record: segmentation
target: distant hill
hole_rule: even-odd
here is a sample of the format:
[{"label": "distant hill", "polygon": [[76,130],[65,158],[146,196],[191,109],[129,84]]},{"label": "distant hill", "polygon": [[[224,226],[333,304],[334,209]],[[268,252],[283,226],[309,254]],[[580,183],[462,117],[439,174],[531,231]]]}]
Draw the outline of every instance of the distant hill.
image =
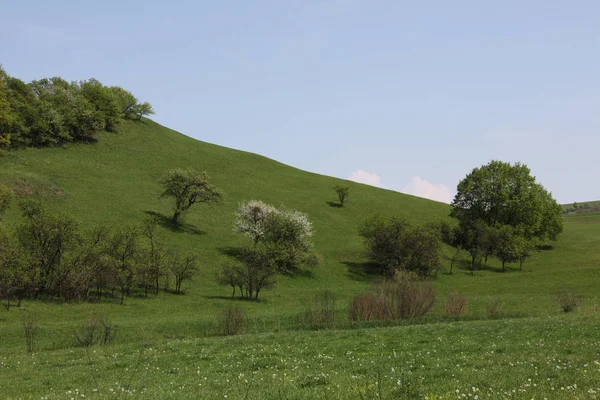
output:
[{"label": "distant hill", "polygon": [[562,205],[563,209],[563,213],[567,214],[572,213],[583,213],[596,212],[600,212],[600,200],[593,201],[581,202],[576,202]]}]

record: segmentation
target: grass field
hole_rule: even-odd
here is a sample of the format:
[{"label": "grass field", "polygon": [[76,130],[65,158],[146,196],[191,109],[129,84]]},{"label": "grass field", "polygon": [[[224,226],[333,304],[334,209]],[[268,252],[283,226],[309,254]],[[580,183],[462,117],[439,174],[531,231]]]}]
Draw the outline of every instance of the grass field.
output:
[{"label": "grass field", "polygon": [[[202,265],[199,276],[184,285],[185,295],[162,293],[156,297],[127,299],[122,307],[112,301],[90,304],[61,304],[26,301],[20,309],[0,310],[0,370],[2,375],[0,391],[10,397],[69,398],[77,388],[89,396],[94,385],[84,350],[74,347],[73,331],[93,314],[104,314],[120,328],[114,345],[93,348],[91,358],[98,371],[103,396],[124,385],[142,344],[149,343],[135,381],[143,375],[144,398],[221,398],[228,393],[233,398],[267,398],[339,398],[372,396],[379,367],[386,397],[394,393],[399,374],[411,372],[415,389],[422,395],[429,393],[457,398],[456,392],[495,398],[523,398],[533,392],[537,398],[591,398],[598,389],[598,333],[594,328],[600,321],[594,310],[600,279],[600,214],[565,216],[565,231],[554,249],[541,251],[519,271],[514,268],[503,274],[498,260],[491,260],[487,269],[474,273],[456,266],[451,276],[445,267],[434,282],[438,297],[434,312],[417,325],[374,329],[347,323],[347,303],[354,294],[367,290],[375,277],[369,274],[357,228],[362,220],[373,213],[405,215],[417,224],[447,218],[448,205],[351,182],[349,200],[342,209],[331,205],[336,199],[332,187],[340,180],[298,170],[263,157],[199,142],[147,120],[142,123],[125,122],[118,134],[105,134],[93,145],[72,145],[58,149],[27,149],[2,154],[0,161],[0,182],[13,186],[20,197],[30,196],[46,200],[51,208],[70,212],[83,226],[137,224],[149,216],[169,216],[169,200],[159,199],[158,177],[168,168],[189,167],[205,170],[225,193],[224,203],[217,207],[198,206],[190,211],[181,229],[160,228],[173,247],[199,255]],[[214,284],[214,271],[226,257],[227,248],[241,244],[244,239],[232,231],[235,210],[241,200],[252,198],[301,210],[308,214],[315,225],[315,246],[322,260],[320,267],[281,279],[277,287],[261,294],[261,302],[234,301],[248,313],[247,335],[236,338],[204,338],[215,334],[215,314],[232,303],[229,289]],[[337,331],[305,332],[297,321],[307,300],[326,288],[337,295]],[[562,315],[550,295],[566,287],[585,297],[586,317]],[[453,322],[441,317],[443,299],[452,291],[460,291],[470,300],[465,322]],[[26,356],[20,321],[27,312],[36,318],[39,326],[37,352]],[[505,320],[487,321],[486,303],[498,298],[504,305]],[[4,224],[18,223],[18,210],[13,206],[4,218]],[[244,380],[255,375],[250,390]],[[351,351],[364,361],[354,363]],[[538,386],[525,387],[530,377]],[[393,348],[400,354],[398,359],[391,358]],[[201,397],[193,394],[203,384]],[[502,351],[494,352],[492,345],[501,346]],[[498,394],[514,389],[512,396]],[[412,358],[411,370],[404,364]]]}]

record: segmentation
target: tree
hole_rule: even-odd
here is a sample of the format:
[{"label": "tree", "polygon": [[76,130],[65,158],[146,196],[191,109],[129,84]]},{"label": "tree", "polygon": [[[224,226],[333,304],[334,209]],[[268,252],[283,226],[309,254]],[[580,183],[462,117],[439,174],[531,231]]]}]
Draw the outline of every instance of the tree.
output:
[{"label": "tree", "polygon": [[173,274],[175,278],[175,293],[180,295],[181,291],[182,282],[186,280],[191,280],[198,270],[198,262],[195,256],[187,255],[189,256],[182,257],[175,255],[172,260],[170,269]]},{"label": "tree", "polygon": [[166,244],[163,239],[159,234],[157,230],[157,222],[153,219],[148,219],[144,221],[142,228],[142,235],[148,239],[147,259],[145,267],[148,279],[145,280],[146,287],[145,285],[146,294],[152,283],[154,288],[155,295],[158,295],[160,284],[160,279],[166,275],[166,264],[168,263],[171,250]]},{"label": "tree", "polygon": [[222,198],[222,193],[218,188],[208,182],[208,177],[206,172],[201,172],[191,169],[173,169],[166,172],[158,182],[163,186],[164,191],[160,197],[172,197],[174,200],[174,213],[171,219],[172,224],[177,224],[181,216],[192,206],[197,203],[219,203]]},{"label": "tree", "polygon": [[280,273],[287,273],[298,269],[300,265],[307,264],[312,253],[312,243],[310,239],[313,233],[312,224],[309,220],[307,215],[301,212],[283,207],[277,208],[256,200],[251,200],[241,204],[236,213],[236,218],[234,230],[247,236],[251,239],[255,247],[261,244]]},{"label": "tree", "polygon": [[275,277],[277,273],[277,267],[271,255],[263,246],[245,247],[240,254],[240,258],[242,265],[236,267],[236,276],[243,285],[249,300],[257,300],[261,290],[272,288],[275,284]]},{"label": "tree", "polygon": [[340,206],[343,207],[345,201],[349,194],[349,187],[340,185],[339,184],[334,187],[334,191],[335,191],[338,197]]},{"label": "tree", "polygon": [[120,291],[120,304],[124,304],[124,296],[130,294],[135,272],[136,264],[135,262],[138,255],[139,247],[138,241],[139,233],[137,227],[124,227],[113,232],[107,240],[106,249],[106,253],[110,260],[116,283]]},{"label": "tree", "polygon": [[238,270],[236,266],[230,263],[224,263],[221,267],[217,272],[215,277],[218,285],[225,286],[230,286],[232,289],[232,299],[235,297],[236,287],[240,287],[240,296],[243,296],[243,283],[240,278]]},{"label": "tree", "polygon": [[2,217],[4,213],[9,207],[11,203],[13,196],[13,191],[7,187],[2,185],[0,185],[0,222],[2,219]]},{"label": "tree", "polygon": [[237,210],[234,231],[241,233],[249,237],[255,245],[262,239],[265,234],[266,224],[267,219],[270,214],[277,212],[276,208],[259,200],[250,200],[241,203]]},{"label": "tree", "polygon": [[522,267],[525,261],[532,257],[535,249],[535,240],[528,239],[521,235],[518,235],[515,239],[515,243],[517,259],[519,262],[519,267],[522,271]]},{"label": "tree", "polygon": [[435,276],[441,265],[441,235],[438,225],[411,226],[405,219],[398,217],[385,218],[377,215],[366,220],[359,228],[359,233],[364,239],[367,249],[367,254],[380,268],[381,272],[385,274],[390,278],[399,270],[412,271],[423,277]]},{"label": "tree", "polygon": [[379,215],[377,215],[365,220],[359,228],[359,235],[363,237],[367,248],[367,256],[379,265],[382,273],[392,277],[396,269],[401,265],[402,261],[406,255],[406,250],[402,244],[402,239],[410,225],[406,219],[397,217],[385,218]]},{"label": "tree", "polygon": [[470,173],[458,184],[457,193],[452,203],[451,215],[464,227],[472,226],[475,221],[481,221],[486,225],[492,227],[507,225],[517,229],[526,237],[548,238],[555,241],[563,228],[560,213],[560,207],[550,194],[535,179],[526,165],[519,163],[512,164],[499,161],[492,161],[486,165],[475,169]]},{"label": "tree", "polygon": [[26,200],[19,205],[26,220],[18,229],[18,237],[21,244],[31,257],[31,263],[39,274],[39,283],[38,290],[41,295],[47,289],[51,290],[55,281],[56,273],[67,250],[74,244],[78,234],[76,222],[69,216],[65,214],[55,214],[47,211],[43,203],[31,200]]},{"label": "tree", "polygon": [[415,272],[422,277],[429,277],[437,275],[437,271],[441,268],[442,261],[442,256],[441,241],[439,237],[439,233],[430,226],[417,226],[407,230],[404,235],[401,243],[404,248],[405,257],[401,264],[402,269]]},{"label": "tree", "polygon": [[12,139],[12,135],[17,119],[16,115],[12,109],[9,98],[9,89],[6,82],[7,75],[0,65],[0,148],[5,147],[10,147]]},{"label": "tree", "polygon": [[0,298],[6,301],[5,307],[7,311],[10,309],[11,298],[27,285],[27,281],[32,278],[27,273],[25,254],[19,243],[12,234],[0,228]]},{"label": "tree", "polygon": [[134,108],[134,112],[138,117],[138,121],[139,119],[140,121],[143,116],[155,114],[155,112],[152,107],[150,103],[146,102],[142,102],[144,103],[138,103]]},{"label": "tree", "polygon": [[505,264],[517,261],[519,257],[518,250],[517,239],[518,235],[513,228],[507,225],[505,225],[498,228],[497,242],[495,248],[495,253],[502,263],[502,270],[505,271]]}]

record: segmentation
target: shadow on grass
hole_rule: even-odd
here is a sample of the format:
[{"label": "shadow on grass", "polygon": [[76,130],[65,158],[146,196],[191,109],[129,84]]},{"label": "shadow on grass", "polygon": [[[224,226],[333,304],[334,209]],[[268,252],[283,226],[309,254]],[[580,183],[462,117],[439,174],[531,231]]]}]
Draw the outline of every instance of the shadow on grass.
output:
[{"label": "shadow on grass", "polygon": [[198,235],[205,235],[206,232],[198,229],[193,225],[181,222],[174,224],[172,223],[170,218],[160,213],[153,211],[144,211],[144,213],[152,218],[160,225],[174,232],[179,233],[188,233]]},{"label": "shadow on grass", "polygon": [[555,249],[554,248],[554,246],[550,244],[544,244],[542,245],[536,246],[537,250],[543,251],[547,251]]},{"label": "shadow on grass", "polygon": [[345,261],[341,263],[348,267],[347,276],[355,281],[362,282],[368,282],[372,281],[376,278],[381,277],[381,272],[379,267],[376,263],[368,262],[358,263],[349,261]]},{"label": "shadow on grass", "polygon": [[339,203],[329,201],[325,202],[331,207],[337,208],[341,208],[343,206]]}]

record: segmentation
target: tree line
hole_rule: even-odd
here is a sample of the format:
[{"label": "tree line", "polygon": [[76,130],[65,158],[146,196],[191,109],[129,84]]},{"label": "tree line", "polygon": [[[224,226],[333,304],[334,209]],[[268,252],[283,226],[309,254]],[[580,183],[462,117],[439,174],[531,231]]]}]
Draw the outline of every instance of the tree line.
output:
[{"label": "tree line", "polygon": [[501,263],[504,272],[508,263],[518,263],[521,270],[524,262],[532,256],[534,252],[545,244],[555,242],[563,230],[562,208],[545,188],[537,182],[526,165],[519,163],[512,164],[495,160],[481,167],[473,169],[458,185],[456,195],[451,205],[450,215],[456,223],[445,221],[413,227],[402,217],[387,218],[376,216],[366,220],[359,229],[359,233],[365,240],[367,256],[380,267],[381,272],[390,277],[398,270],[414,271],[424,278],[434,276],[441,266],[442,252],[441,241],[456,249],[450,265],[450,273],[461,253],[466,252],[470,257],[470,267],[472,274],[479,267],[486,267],[489,256],[495,256]]},{"label": "tree line", "polygon": [[150,293],[158,294],[159,290],[171,290],[170,285],[174,283],[173,292],[181,294],[182,282],[193,277],[198,269],[198,263],[195,256],[180,253],[166,242],[158,231],[156,221],[149,219],[139,226],[134,225],[111,229],[105,226],[99,226],[84,230],[69,214],[52,212],[41,201],[25,200],[19,204],[23,220],[13,230],[0,225],[0,295],[8,309],[13,299],[19,302],[27,298],[56,299],[68,302],[98,300],[105,296],[117,299],[122,305],[125,297],[137,292],[146,296]]},{"label": "tree line", "polygon": [[127,119],[139,120],[146,115],[155,114],[152,106],[147,102],[140,102],[132,93],[118,86],[105,86],[96,79],[68,82],[59,77],[45,78],[26,83],[19,79],[8,75],[0,66],[0,148],[11,148],[29,146],[38,147],[59,145],[70,142],[86,142],[92,140],[97,133],[104,131],[114,131],[121,121]]}]

